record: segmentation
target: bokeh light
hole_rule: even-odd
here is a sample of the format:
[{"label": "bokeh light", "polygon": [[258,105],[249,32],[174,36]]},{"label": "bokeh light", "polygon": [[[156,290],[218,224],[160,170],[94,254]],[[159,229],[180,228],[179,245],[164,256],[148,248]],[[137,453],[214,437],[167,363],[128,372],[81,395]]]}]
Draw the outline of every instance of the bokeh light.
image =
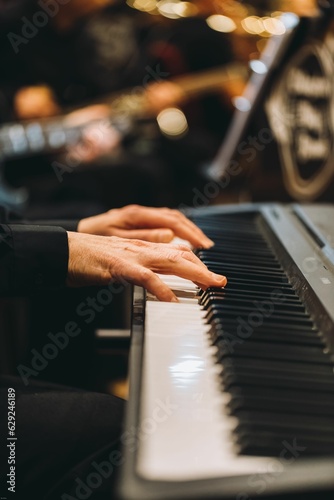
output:
[{"label": "bokeh light", "polygon": [[182,136],[188,131],[188,123],[186,118],[184,114],[180,109],[176,108],[167,108],[159,113],[157,120],[160,129],[163,134],[174,138]]},{"label": "bokeh light", "polygon": [[208,17],[206,21],[209,27],[217,31],[227,33],[234,31],[237,27],[235,22],[229,17],[222,15],[213,15]]}]

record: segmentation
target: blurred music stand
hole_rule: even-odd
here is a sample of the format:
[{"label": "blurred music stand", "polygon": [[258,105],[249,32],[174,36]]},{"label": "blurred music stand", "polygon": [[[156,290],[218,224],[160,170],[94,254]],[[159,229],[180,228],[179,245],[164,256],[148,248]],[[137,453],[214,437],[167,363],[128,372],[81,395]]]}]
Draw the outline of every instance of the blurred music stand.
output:
[{"label": "blurred music stand", "polygon": [[[283,15],[282,20],[286,27],[285,35],[271,36],[260,60],[253,62],[253,72],[242,96],[235,100],[236,111],[222,146],[213,162],[205,170],[207,177],[223,187],[226,180],[240,172],[241,168],[237,169],[237,165],[253,161],[266,163],[260,173],[271,172],[274,164],[281,171],[280,176],[289,197],[299,201],[312,201],[320,197],[326,190],[334,177],[334,167],[332,161],[334,150],[334,113],[333,109],[334,89],[333,83],[334,67],[334,38],[329,28],[334,19],[334,2],[324,0],[319,2],[320,9],[319,16],[298,18],[294,14],[287,13]],[[258,143],[255,147],[250,141],[249,130]]]}]

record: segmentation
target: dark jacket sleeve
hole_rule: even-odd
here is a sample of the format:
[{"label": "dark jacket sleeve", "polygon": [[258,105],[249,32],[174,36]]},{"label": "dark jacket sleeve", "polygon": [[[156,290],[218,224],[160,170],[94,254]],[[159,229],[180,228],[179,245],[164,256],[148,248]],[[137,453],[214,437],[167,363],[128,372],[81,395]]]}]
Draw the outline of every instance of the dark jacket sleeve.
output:
[{"label": "dark jacket sleeve", "polygon": [[9,224],[31,225],[50,226],[55,226],[63,228],[67,231],[72,231],[76,232],[80,220],[28,220],[22,219],[21,215],[0,205],[0,223]]},{"label": "dark jacket sleeve", "polygon": [[57,226],[63,228],[67,231],[72,231],[76,233],[79,222],[79,220],[38,220],[36,221],[32,221],[28,222],[24,221],[21,223],[26,224],[37,224],[43,226]]},{"label": "dark jacket sleeve", "polygon": [[67,233],[64,228],[53,226],[25,225],[16,224],[0,224],[0,293],[6,295],[20,295],[50,289],[58,289],[65,286],[68,263],[68,242]]}]

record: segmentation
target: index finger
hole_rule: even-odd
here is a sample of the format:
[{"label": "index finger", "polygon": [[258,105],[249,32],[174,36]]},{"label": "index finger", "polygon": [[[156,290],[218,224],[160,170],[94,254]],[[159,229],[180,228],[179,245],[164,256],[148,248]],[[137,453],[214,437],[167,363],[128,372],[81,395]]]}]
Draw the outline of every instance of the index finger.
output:
[{"label": "index finger", "polygon": [[215,243],[204,234],[202,230],[191,221],[183,214],[177,210],[165,209],[151,209],[150,214],[147,213],[147,217],[145,221],[141,220],[141,225],[145,224],[145,227],[163,227],[172,229],[176,236],[190,242],[195,247],[209,248]]},{"label": "index finger", "polygon": [[168,258],[164,259],[160,257],[158,263],[151,263],[150,268],[155,272],[160,274],[175,275],[193,282],[196,284],[200,284],[201,288],[214,287],[224,287],[227,283],[227,279],[225,276],[217,274],[209,270],[201,261],[197,261],[197,257],[194,255],[194,259],[188,260],[188,257],[181,253],[177,258],[172,260]]}]

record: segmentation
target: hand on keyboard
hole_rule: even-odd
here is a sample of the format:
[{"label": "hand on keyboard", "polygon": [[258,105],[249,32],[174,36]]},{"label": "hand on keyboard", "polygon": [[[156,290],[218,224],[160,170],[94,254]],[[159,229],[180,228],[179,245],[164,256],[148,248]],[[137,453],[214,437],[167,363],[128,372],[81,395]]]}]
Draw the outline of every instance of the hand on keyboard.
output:
[{"label": "hand on keyboard", "polygon": [[178,301],[175,295],[156,273],[169,275],[173,274],[192,281],[203,289],[210,287],[224,287],[227,281],[225,277],[211,272],[194,254],[188,246],[147,242],[134,239],[126,239],[115,237],[106,237],[68,232],[69,250],[68,274],[67,281],[68,286],[106,285],[113,281],[129,282],[144,287],[161,301]]},{"label": "hand on keyboard", "polygon": [[190,242],[194,247],[207,248],[211,247],[213,243],[202,231],[179,211],[166,208],[153,208],[134,205],[130,205],[119,209],[113,209],[103,214],[84,219],[79,222],[78,228],[78,232],[106,236],[116,236],[124,238],[132,238],[155,242],[166,243],[170,242],[175,236],[181,238]]}]

